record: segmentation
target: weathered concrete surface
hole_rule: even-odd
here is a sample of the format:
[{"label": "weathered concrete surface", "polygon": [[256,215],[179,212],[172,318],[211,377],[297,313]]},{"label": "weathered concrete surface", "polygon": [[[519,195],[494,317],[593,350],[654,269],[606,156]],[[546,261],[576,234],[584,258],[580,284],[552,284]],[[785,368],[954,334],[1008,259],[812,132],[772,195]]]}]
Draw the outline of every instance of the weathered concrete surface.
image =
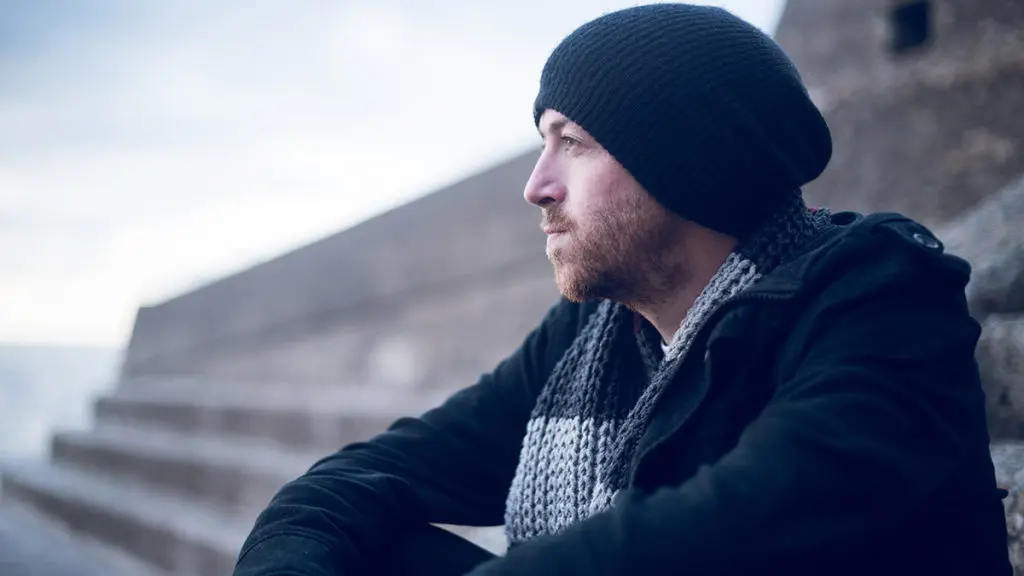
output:
[{"label": "weathered concrete surface", "polygon": [[558,297],[551,266],[540,251],[535,260],[504,275],[483,279],[466,280],[464,284],[446,291],[423,292],[404,300],[370,303],[333,323],[299,334],[247,348],[220,348],[188,367],[196,374],[233,380],[358,385],[374,388],[403,390],[433,388],[450,390],[472,384],[482,372],[489,371],[514,350]]},{"label": "weathered concrete surface", "polygon": [[788,0],[774,36],[795,62],[805,82],[827,104],[864,96],[883,97],[925,79],[940,80],[981,73],[988,75],[999,71],[1010,62],[1019,62],[1022,56],[1015,49],[1023,41],[1024,8],[1018,0],[932,0],[931,35],[926,44],[901,54],[895,53],[889,48],[895,29],[891,15],[897,6],[910,3],[903,0],[861,0],[857,2],[845,2],[841,0]]},{"label": "weathered concrete surface", "polygon": [[1024,313],[1024,175],[977,206],[951,221],[936,232],[937,237],[945,244],[946,251],[965,258],[972,264],[972,279],[966,290],[972,313],[980,319],[990,314]]},{"label": "weathered concrete surface", "polygon": [[[99,427],[131,428],[136,427],[186,435],[200,434],[214,438],[236,438],[242,441],[263,441],[285,449],[330,451],[350,442],[366,438],[383,430],[399,417],[419,413],[440,403],[448,394],[439,392],[411,394],[407,391],[373,389],[361,386],[325,385],[244,385],[234,382],[195,378],[178,378],[165,381],[150,379],[137,382],[110,395],[99,398],[95,404],[95,420]],[[59,433],[54,440],[65,436]]]},{"label": "weathered concrete surface", "polygon": [[0,574],[14,576],[156,576],[156,572],[149,567],[90,542],[75,537],[58,526],[16,506],[0,506]]},{"label": "weathered concrete surface", "polygon": [[1019,177],[1008,186],[936,231],[936,235],[945,245],[946,251],[964,258],[972,264],[972,278],[965,291],[972,314],[982,321],[982,335],[977,348],[976,355],[986,396],[990,434],[995,438],[1024,438],[1024,230],[1024,177]]},{"label": "weathered concrete surface", "polygon": [[1024,62],[1024,3],[1014,0],[935,0],[930,42],[905,54],[892,54],[887,47],[893,28],[888,16],[895,3],[888,0],[789,0],[776,32],[777,39],[795,61],[832,128],[835,152],[830,166],[819,179],[804,188],[810,202],[838,209],[905,212],[929,226],[938,226],[998,190],[1024,171]]},{"label": "weathered concrete surface", "polygon": [[195,500],[145,484],[122,471],[64,463],[22,462],[15,466],[7,465],[3,471],[3,505],[15,504],[60,522],[76,535],[84,535],[153,566],[159,571],[177,576],[215,576],[230,573],[236,556],[259,510],[251,506],[243,512],[230,512],[207,501]]},{"label": "weathered concrete surface", "polygon": [[1016,442],[998,442],[992,444],[991,451],[998,485],[1007,491],[1008,495],[1003,502],[1007,525],[1009,554],[1011,562],[1014,567],[1014,576],[1024,575],[1024,443]]},{"label": "weathered concrete surface", "polygon": [[982,323],[982,334],[976,352],[982,384],[985,391],[990,434],[995,439],[1024,439],[1024,316],[1010,316],[992,315]]}]

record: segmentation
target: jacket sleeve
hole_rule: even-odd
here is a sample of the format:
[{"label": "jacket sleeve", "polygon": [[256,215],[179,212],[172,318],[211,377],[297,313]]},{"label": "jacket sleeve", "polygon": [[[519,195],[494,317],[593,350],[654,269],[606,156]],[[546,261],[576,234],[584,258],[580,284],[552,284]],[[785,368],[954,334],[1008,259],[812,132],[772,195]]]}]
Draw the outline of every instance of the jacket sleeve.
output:
[{"label": "jacket sleeve", "polygon": [[[960,272],[928,283],[908,272],[894,272],[887,278],[860,270],[861,277],[850,277],[856,297],[824,299],[834,304],[811,311],[812,338],[762,413],[745,429],[736,446],[713,464],[701,467],[686,483],[643,494],[627,490],[613,507],[557,534],[524,543],[502,557],[479,566],[471,576],[523,575],[686,574],[694,576],[755,573],[758,561],[783,556],[794,548],[843,551],[843,544],[885,522],[896,522],[915,510],[969,455],[984,447],[983,404],[973,352],[980,328],[966,313]],[[921,273],[920,259],[896,263]],[[846,281],[829,288],[844,294],[852,288]]]},{"label": "jacket sleeve", "polygon": [[237,576],[326,576],[371,573],[367,560],[381,553],[388,534],[406,523],[427,522],[461,525],[491,526],[503,524],[504,500],[517,463],[521,441],[540,384],[559,348],[570,343],[579,307],[564,300],[555,305],[517,351],[473,385],[454,394],[441,405],[416,418],[402,418],[370,440],[349,445],[314,464],[308,472],[283,487],[261,513],[242,548],[233,573]]}]

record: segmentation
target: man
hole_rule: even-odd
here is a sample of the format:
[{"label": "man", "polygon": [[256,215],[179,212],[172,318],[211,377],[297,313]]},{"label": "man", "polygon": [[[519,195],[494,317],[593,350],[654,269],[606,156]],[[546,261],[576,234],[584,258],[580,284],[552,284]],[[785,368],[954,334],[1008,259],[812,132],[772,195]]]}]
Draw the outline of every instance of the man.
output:
[{"label": "man", "polygon": [[[623,9],[583,25],[560,43],[545,66],[534,112],[544,149],[525,188],[525,199],[541,209],[549,259],[564,297],[508,360],[420,418],[404,418],[373,439],[345,447],[282,489],[258,520],[240,555],[235,575],[446,574],[498,575],[725,574],[1010,574],[1003,509],[989,454],[983,398],[973,354],[980,327],[968,314],[964,294],[970,267],[948,254],[926,228],[898,214],[836,214],[807,208],[798,190],[825,170],[832,151],[829,130],[787,57],[769,37],[721,9],[672,3]],[[429,524],[504,525],[512,546],[497,557]]]}]

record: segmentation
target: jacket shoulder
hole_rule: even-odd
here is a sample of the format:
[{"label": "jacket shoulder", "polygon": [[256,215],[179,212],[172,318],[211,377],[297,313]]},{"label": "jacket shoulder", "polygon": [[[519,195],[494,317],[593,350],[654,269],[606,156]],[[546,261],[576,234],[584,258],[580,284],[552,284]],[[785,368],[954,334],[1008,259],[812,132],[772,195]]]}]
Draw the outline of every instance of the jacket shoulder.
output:
[{"label": "jacket shoulder", "polygon": [[810,254],[805,270],[805,280],[812,284],[841,282],[855,284],[872,279],[876,282],[905,282],[909,285],[919,285],[928,282],[949,287],[962,292],[970,278],[971,268],[968,262],[957,256],[946,252],[944,244],[927,226],[904,214],[892,212],[880,212],[863,215],[851,212],[835,214],[836,230]]},{"label": "jacket shoulder", "polygon": [[890,212],[879,212],[866,215],[851,224],[850,230],[870,234],[887,234],[890,241],[901,243],[906,247],[911,247],[916,250],[923,250],[929,254],[940,255],[945,253],[945,248],[942,242],[928,227],[909,216],[900,213]]}]

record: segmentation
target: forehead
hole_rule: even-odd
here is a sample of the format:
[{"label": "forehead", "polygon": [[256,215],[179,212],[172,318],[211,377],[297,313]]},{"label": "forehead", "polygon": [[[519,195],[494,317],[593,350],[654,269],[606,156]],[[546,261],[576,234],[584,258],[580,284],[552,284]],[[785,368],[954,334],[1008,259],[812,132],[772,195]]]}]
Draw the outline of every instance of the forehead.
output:
[{"label": "forehead", "polygon": [[558,133],[568,127],[572,128],[581,129],[578,125],[561,113],[552,109],[546,109],[541,116],[538,125],[538,130],[542,136],[551,133]]}]

